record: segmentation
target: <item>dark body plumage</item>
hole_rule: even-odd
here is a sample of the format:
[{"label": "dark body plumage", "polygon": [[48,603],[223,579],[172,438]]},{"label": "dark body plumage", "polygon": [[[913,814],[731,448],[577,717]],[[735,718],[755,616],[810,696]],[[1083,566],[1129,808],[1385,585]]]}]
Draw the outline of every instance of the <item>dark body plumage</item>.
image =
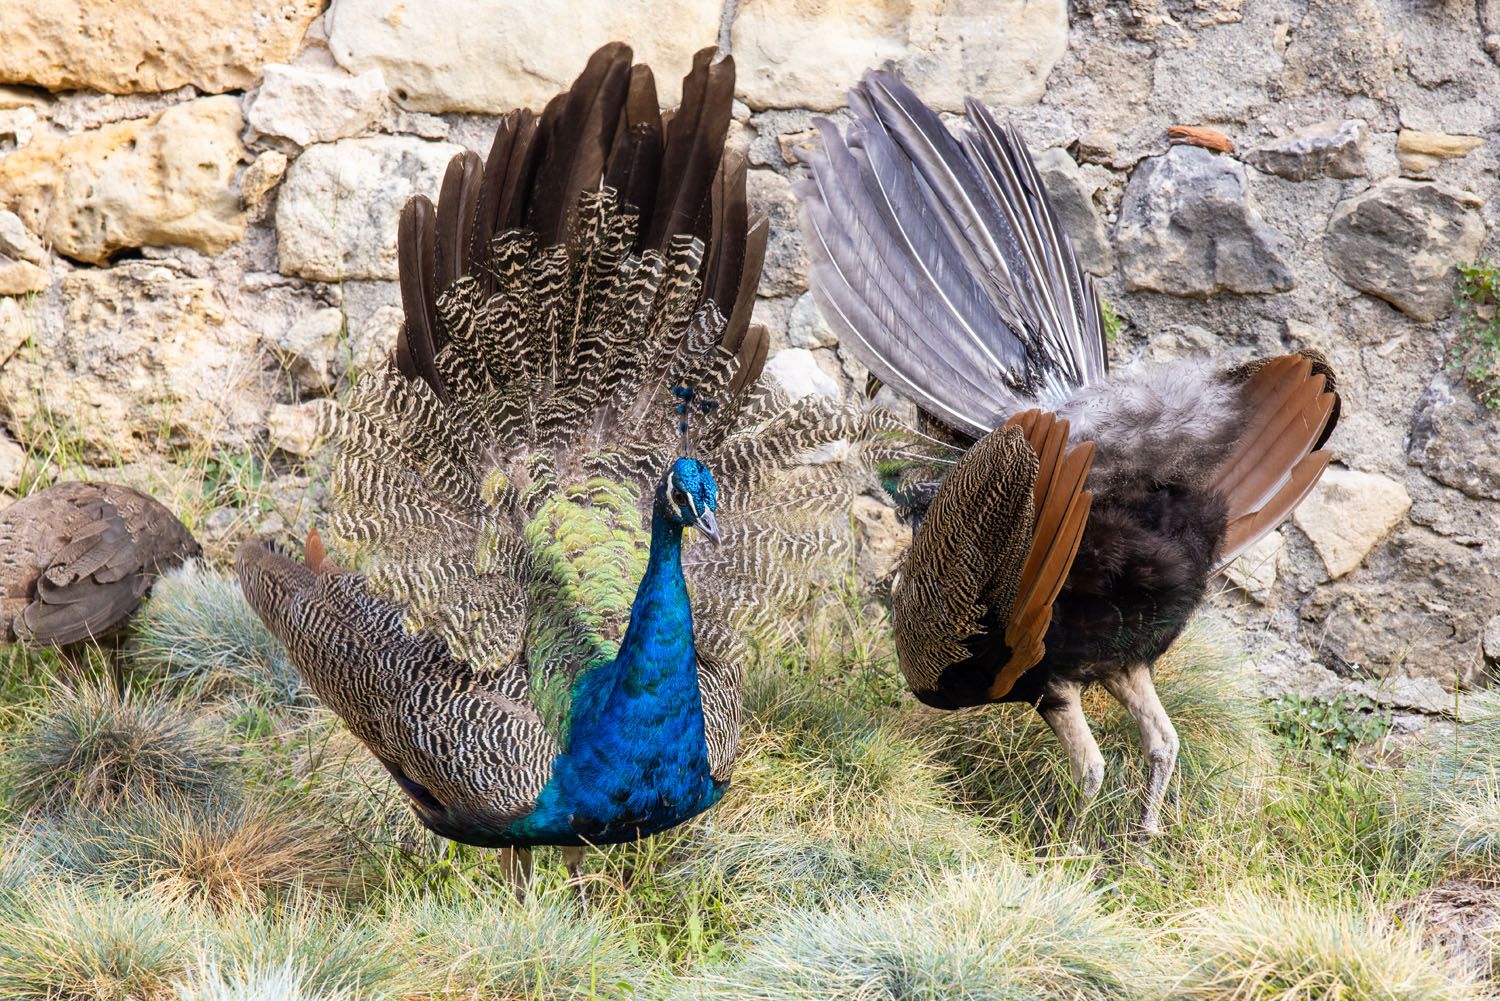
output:
[{"label": "dark body plumage", "polygon": [[[849,97],[854,120],[846,138],[823,122],[824,147],[811,157],[812,176],[798,186],[819,304],[842,340],[878,379],[916,402],[924,424],[917,444],[933,461],[906,471],[903,496],[929,497],[893,593],[895,638],[903,670],[918,699],[947,710],[1005,700],[1033,703],[1065,744],[1086,798],[1098,789],[1104,764],[1080,708],[1081,687],[1099,681],[1136,717],[1152,767],[1143,827],[1153,831],[1178,741],[1151,684],[1149,667],[1178,637],[1217,570],[1283,521],[1314,484],[1329,458],[1321,449],[1339,418],[1333,374],[1321,356],[1307,351],[1218,371],[1193,361],[1115,376],[1108,372],[1100,307],[1091,279],[1081,272],[1020,136],[971,99],[957,135],[890,74],[874,72]],[[935,492],[920,483],[935,474],[942,479]]]},{"label": "dark body plumage", "polygon": [[29,496],[0,512],[0,641],[63,645],[103,637],[123,624],[144,599],[156,577],[202,552],[183,523],[155,499],[128,487],[108,483],[60,482]]},{"label": "dark body plumage", "polygon": [[768,340],[749,320],[767,229],[747,208],[744,161],[724,149],[734,82],[733,61],[700,51],[674,115],[660,113],[651,74],[618,42],[596,52],[575,84],[537,116],[523,110],[504,116],[487,161],[468,153],[452,161],[437,205],[416,197],[401,215],[399,257],[405,323],[389,368],[362,378],[347,403],[328,411],[327,430],[337,452],[329,533],[337,564],[315,544],[302,562],[255,541],[242,548],[239,573],[249,602],[286,645],[311,687],[390,770],[424,824],[440,834],[480,846],[581,845],[627,841],[680,823],[716,802],[733,772],[740,713],[740,672],[750,636],[782,621],[772,610],[806,593],[806,564],[846,544],[851,475],[800,469],[804,452],[860,435],[859,419],[811,401],[790,405],[758,384]]}]

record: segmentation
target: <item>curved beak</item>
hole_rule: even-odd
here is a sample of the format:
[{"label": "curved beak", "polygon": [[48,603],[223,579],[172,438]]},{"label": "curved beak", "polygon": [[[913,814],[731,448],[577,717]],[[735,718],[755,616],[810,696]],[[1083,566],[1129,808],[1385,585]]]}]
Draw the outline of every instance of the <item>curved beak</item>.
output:
[{"label": "curved beak", "polygon": [[694,526],[707,538],[717,545],[721,542],[720,534],[715,515],[713,511],[706,508],[697,514]]}]

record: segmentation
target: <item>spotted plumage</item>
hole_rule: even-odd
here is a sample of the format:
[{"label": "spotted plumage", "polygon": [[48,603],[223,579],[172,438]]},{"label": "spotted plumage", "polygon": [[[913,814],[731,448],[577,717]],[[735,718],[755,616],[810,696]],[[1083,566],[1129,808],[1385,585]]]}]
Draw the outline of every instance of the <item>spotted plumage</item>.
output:
[{"label": "spotted plumage", "polygon": [[1020,135],[969,98],[961,126],[952,131],[891,73],[873,72],[850,95],[852,123],[845,134],[822,122],[823,147],[811,157],[811,175],[798,185],[815,295],[842,342],[876,377],[916,403],[924,421],[913,447],[931,460],[911,463],[899,479],[898,493],[915,515],[914,539],[892,596],[896,643],[904,674],[918,698],[942,709],[1018,700],[1035,705],[1066,746],[1086,800],[1100,785],[1103,762],[1081,710],[1080,688],[1098,681],[1128,708],[1140,727],[1151,770],[1142,827],[1154,831],[1177,750],[1176,735],[1152,687],[1149,668],[1179,634],[1218,569],[1284,520],[1315,483],[1329,459],[1323,448],[1340,415],[1333,374],[1322,356],[1306,351],[1223,370],[1195,361],[1110,375],[1100,308],[1092,279],[1081,271]]},{"label": "spotted plumage", "polygon": [[650,71],[616,43],[597,51],[576,83],[538,116],[518,111],[503,118],[487,162],[467,153],[450,166],[437,206],[417,197],[402,214],[398,243],[405,325],[389,368],[363,377],[343,405],[329,409],[325,426],[335,449],[328,559],[317,541],[301,561],[254,541],[241,550],[240,573],[248,599],[287,647],[314,690],[387,767],[430,829],[461,841],[490,846],[577,845],[625,841],[675,825],[714,804],[730,779],[737,747],[741,676],[750,636],[784,627],[779,608],[806,595],[815,566],[847,547],[847,505],[866,472],[860,459],[804,471],[801,458],[840,439],[867,440],[864,415],[811,400],[792,404],[758,382],[767,347],[765,331],[748,323],[766,238],[766,223],[747,209],[744,161],[723,149],[733,90],[733,61],[699,52],[675,115],[660,114]]}]

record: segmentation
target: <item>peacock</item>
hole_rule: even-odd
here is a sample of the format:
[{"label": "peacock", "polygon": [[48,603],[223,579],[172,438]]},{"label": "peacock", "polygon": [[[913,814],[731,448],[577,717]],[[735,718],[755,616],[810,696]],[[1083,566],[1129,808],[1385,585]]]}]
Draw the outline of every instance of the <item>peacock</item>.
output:
[{"label": "peacock", "polygon": [[1105,765],[1080,703],[1083,688],[1096,681],[1127,709],[1138,726],[1149,768],[1140,831],[1159,834],[1163,799],[1179,752],[1178,736],[1153,687],[1151,665],[1178,636],[1216,572],[1284,521],[1317,481],[1329,460],[1326,443],[1341,413],[1333,372],[1321,354],[1308,350],[1225,368],[1198,359],[1111,375],[1099,302],[1092,279],[1082,273],[1018,131],[969,98],[957,135],[892,74],[875,70],[851,92],[848,134],[820,121],[821,143],[797,186],[815,296],[841,341],[881,383],[916,403],[930,465],[908,467],[896,489],[913,512],[914,533],[891,594],[894,638],[903,675],[919,700],[944,710],[1014,700],[1032,704],[1062,742],[1085,807],[1101,785]]},{"label": "peacock", "polygon": [[[404,324],[389,364],[360,378],[346,401],[325,411],[324,430],[334,447],[327,543],[315,530],[300,561],[278,545],[251,539],[237,557],[243,592],[314,690],[385,767],[427,829],[465,844],[515,850],[524,867],[535,845],[563,846],[575,872],[582,847],[630,841],[679,825],[723,796],[736,760],[743,669],[755,637],[782,634],[820,571],[848,553],[848,503],[872,473],[856,457],[868,436],[861,411],[809,398],[794,402],[761,380],[769,335],[749,321],[769,230],[747,204],[745,160],[725,147],[734,83],[734,61],[710,48],[696,53],[675,113],[660,112],[652,71],[619,42],[598,49],[574,84],[537,114],[519,109],[501,118],[487,160],[468,152],[451,161],[436,204],[413,197],[398,221],[398,260]],[[811,452],[845,460],[804,465]]]},{"label": "peacock", "polygon": [[31,494],[0,512],[0,642],[60,646],[104,638],[121,627],[142,602],[158,576],[201,554],[200,546],[180,520],[154,498],[124,485],[101,482],[63,481]]}]

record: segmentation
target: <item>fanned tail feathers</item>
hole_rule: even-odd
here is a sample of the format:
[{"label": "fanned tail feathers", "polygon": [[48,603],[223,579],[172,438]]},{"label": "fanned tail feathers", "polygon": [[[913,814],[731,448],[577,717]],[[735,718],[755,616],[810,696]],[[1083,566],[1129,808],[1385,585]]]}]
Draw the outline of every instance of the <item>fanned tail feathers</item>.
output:
[{"label": "fanned tail feathers", "polygon": [[597,52],[577,84],[539,115],[507,115],[488,158],[456,157],[436,207],[416,198],[403,215],[399,251],[406,322],[391,367],[364,377],[344,405],[327,409],[327,431],[337,450],[330,543],[342,562],[365,574],[372,589],[402,607],[407,628],[433,634],[476,671],[514,678],[506,696],[546,703],[553,682],[614,654],[644,563],[644,534],[657,481],[681,447],[677,388],[691,389],[690,448],[711,467],[719,486],[722,549],[687,540],[683,561],[692,594],[706,701],[726,699],[746,626],[775,618],[755,614],[805,590],[796,568],[839,552],[849,499],[863,485],[858,462],[799,469],[810,453],[862,437],[883,418],[808,400],[790,406],[757,381],[766,356],[767,333],[748,321],[767,236],[765,221],[748,213],[743,160],[722,148],[733,90],[733,61],[701,51],[684,83],[683,107],[671,117],[659,113],[650,71],[630,64],[630,49],[614,44]]}]

